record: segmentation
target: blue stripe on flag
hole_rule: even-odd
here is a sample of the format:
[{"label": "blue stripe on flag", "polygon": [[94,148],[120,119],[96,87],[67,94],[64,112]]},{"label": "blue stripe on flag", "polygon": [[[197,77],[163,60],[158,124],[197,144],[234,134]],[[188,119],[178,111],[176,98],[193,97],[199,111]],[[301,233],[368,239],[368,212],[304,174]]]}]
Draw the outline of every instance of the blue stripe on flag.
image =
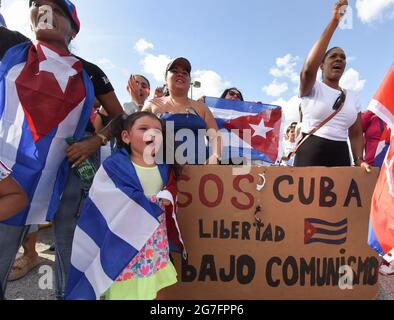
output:
[{"label": "blue stripe on flag", "polygon": [[250,103],[239,101],[228,100],[206,97],[204,102],[210,107],[220,109],[229,110],[233,110],[239,112],[249,113],[253,113],[257,114],[267,110],[268,109],[280,109],[280,107],[278,106],[266,104],[262,104]]},{"label": "blue stripe on flag", "polygon": [[378,240],[372,227],[372,225],[370,222],[369,228],[368,241],[368,245],[382,256],[385,256],[385,254]]},{"label": "blue stripe on flag", "polygon": [[[66,292],[68,292],[66,298],[69,300],[87,300],[96,299],[96,295],[94,290],[92,286],[89,281],[84,274],[71,265],[70,267],[68,280]],[[69,292],[69,288],[73,288],[71,292]]]},{"label": "blue stripe on flag", "polygon": [[348,230],[348,228],[346,227],[344,228],[339,230],[333,231],[334,230],[320,229],[321,228],[316,229],[315,233],[317,234],[332,235],[337,235],[346,234]]},{"label": "blue stripe on flag", "polygon": [[335,240],[327,239],[317,238],[313,238],[307,241],[306,244],[318,243],[322,243],[332,245],[341,245],[345,243],[347,239],[346,237],[344,238],[343,238]]},{"label": "blue stripe on flag", "polygon": [[30,41],[16,45],[7,50],[2,59],[0,65],[0,119],[2,118],[5,106],[5,77],[11,68],[18,64],[25,62],[27,58],[28,51],[31,45]]},{"label": "blue stripe on flag", "polygon": [[[34,141],[26,119],[25,117],[22,131],[22,135],[18,149],[16,160],[16,162],[12,169],[12,176],[23,188],[26,192],[30,200],[29,204],[34,196],[34,194],[38,185],[42,174],[42,169],[46,166],[47,157],[54,135],[56,134],[57,128],[53,129],[49,134],[41,139],[36,144]],[[18,226],[25,224],[27,216],[30,211],[30,205],[20,213],[12,218],[4,222],[6,224]]]},{"label": "blue stripe on flag", "polygon": [[[139,251],[120,238],[112,232],[108,232],[108,233],[103,246],[101,248],[100,252],[101,262],[103,269],[108,276],[110,278],[115,281],[118,276],[119,276],[120,272],[119,270],[123,271],[133,258],[137,255]],[[114,260],[116,260],[116,264],[114,264]],[[118,266],[122,266],[120,270]]]},{"label": "blue stripe on flag", "polygon": [[306,221],[312,224],[319,224],[327,226],[336,227],[340,227],[345,225],[349,222],[348,221],[345,217],[345,219],[341,221],[336,223],[332,223],[324,220],[313,218],[308,218],[310,219],[306,219]]},{"label": "blue stripe on flag", "polygon": [[85,201],[84,209],[80,219],[78,223],[79,228],[83,230],[96,244],[99,247],[101,247],[105,239],[106,235],[109,230],[108,225],[105,219],[97,207],[89,197]]},{"label": "blue stripe on flag", "polygon": [[85,204],[84,215],[78,224],[79,228],[85,232],[96,244],[100,249],[100,254],[101,264],[103,269],[109,278],[115,280],[119,274],[119,269],[123,270],[132,259],[138,252],[137,250],[115,234],[110,230],[106,221],[97,207],[90,198],[87,198]]}]

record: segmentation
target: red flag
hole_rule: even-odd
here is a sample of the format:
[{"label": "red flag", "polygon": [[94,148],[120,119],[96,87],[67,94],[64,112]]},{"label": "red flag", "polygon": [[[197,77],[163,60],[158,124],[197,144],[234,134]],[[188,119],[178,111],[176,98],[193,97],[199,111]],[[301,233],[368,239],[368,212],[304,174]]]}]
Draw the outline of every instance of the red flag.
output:
[{"label": "red flag", "polygon": [[383,256],[393,253],[394,243],[394,144],[394,135],[391,140],[391,145],[381,171],[375,190],[372,201],[370,222],[369,245]]},{"label": "red flag", "polygon": [[392,66],[386,77],[372,100],[369,106],[369,110],[370,110],[380,117],[391,129],[394,129],[394,66]]}]

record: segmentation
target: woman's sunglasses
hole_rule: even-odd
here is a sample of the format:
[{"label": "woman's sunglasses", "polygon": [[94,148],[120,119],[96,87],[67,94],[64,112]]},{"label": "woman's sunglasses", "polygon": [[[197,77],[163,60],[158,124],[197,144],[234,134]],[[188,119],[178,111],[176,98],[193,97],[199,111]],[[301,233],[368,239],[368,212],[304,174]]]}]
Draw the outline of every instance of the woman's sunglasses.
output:
[{"label": "woman's sunglasses", "polygon": [[241,99],[241,97],[239,93],[234,91],[229,91],[228,94],[232,97],[236,97],[240,99]]},{"label": "woman's sunglasses", "polygon": [[333,110],[336,111],[338,110],[345,101],[346,100],[346,96],[345,92],[341,89],[341,93],[340,95],[337,99],[333,106]]}]

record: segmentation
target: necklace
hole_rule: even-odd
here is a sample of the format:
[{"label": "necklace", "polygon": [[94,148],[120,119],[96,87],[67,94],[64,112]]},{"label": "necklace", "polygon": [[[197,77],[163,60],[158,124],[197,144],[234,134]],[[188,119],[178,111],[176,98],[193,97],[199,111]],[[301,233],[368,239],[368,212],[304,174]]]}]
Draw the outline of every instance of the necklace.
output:
[{"label": "necklace", "polygon": [[171,96],[170,98],[171,104],[174,109],[174,111],[181,113],[184,113],[187,108],[185,106],[186,103],[187,106],[188,100],[187,100],[185,104],[184,103],[177,103]]}]

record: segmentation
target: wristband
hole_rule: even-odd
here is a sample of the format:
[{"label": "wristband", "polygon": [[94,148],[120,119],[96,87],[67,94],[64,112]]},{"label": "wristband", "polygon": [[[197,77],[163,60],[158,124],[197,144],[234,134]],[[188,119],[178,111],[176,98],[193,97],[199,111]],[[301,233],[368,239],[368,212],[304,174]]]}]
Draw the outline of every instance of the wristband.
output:
[{"label": "wristband", "polygon": [[98,133],[95,135],[98,136],[101,140],[102,141],[101,144],[102,146],[106,146],[108,142],[108,139],[105,135]]}]

